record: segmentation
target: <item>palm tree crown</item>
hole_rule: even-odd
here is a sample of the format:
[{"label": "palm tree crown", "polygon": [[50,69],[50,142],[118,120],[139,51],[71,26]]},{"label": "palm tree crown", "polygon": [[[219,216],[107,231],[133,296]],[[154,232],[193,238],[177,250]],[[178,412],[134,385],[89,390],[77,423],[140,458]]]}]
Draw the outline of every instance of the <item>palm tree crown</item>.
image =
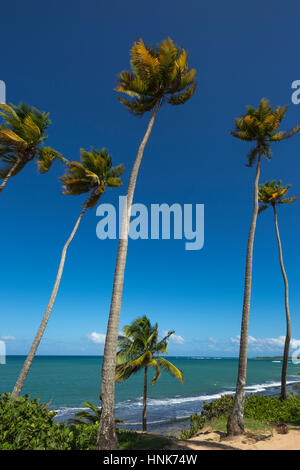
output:
[{"label": "palm tree crown", "polygon": [[191,98],[196,88],[195,69],[189,70],[187,62],[187,54],[185,50],[174,45],[173,40],[169,39],[162,41],[160,45],[156,47],[146,47],[142,39],[134,43],[131,50],[131,71],[122,71],[119,76],[119,81],[116,91],[127,94],[131,99],[126,99],[118,97],[119,101],[125,105],[128,110],[137,115],[141,115],[153,109],[157,103],[165,101],[172,105],[176,105],[183,104]]},{"label": "palm tree crown", "polygon": [[260,204],[259,212],[261,212],[268,208],[268,207],[280,204],[290,204],[296,201],[300,197],[298,196],[290,197],[286,197],[289,189],[291,186],[290,184],[283,186],[280,179],[277,183],[274,179],[273,182],[267,181],[263,184],[261,184],[259,188],[259,192],[258,196]]},{"label": "palm tree crown", "polygon": [[167,346],[169,337],[175,332],[170,331],[159,341],[158,324],[152,325],[147,317],[143,316],[138,318],[133,322],[123,328],[123,335],[119,336],[116,373],[116,380],[122,382],[133,374],[138,372],[145,367],[153,367],[156,371],[151,383],[153,386],[161,375],[161,368],[166,371],[170,372],[173,376],[182,382],[184,380],[182,371],[164,358],[159,356],[161,354],[167,354]]},{"label": "palm tree crown", "polygon": [[0,114],[4,122],[0,126],[0,162],[4,164],[0,170],[0,178],[4,178],[13,171],[11,176],[15,176],[30,161],[36,158],[39,173],[44,173],[49,170],[54,159],[59,159],[65,162],[66,161],[60,154],[50,147],[41,147],[48,136],[44,133],[50,124],[49,115],[25,104],[21,103],[19,106],[3,104],[0,105]]},{"label": "palm tree crown", "polygon": [[266,98],[262,98],[258,108],[250,106],[246,107],[247,113],[239,118],[235,119],[235,130],[229,132],[233,135],[233,136],[242,140],[251,142],[256,140],[256,145],[248,154],[248,166],[252,166],[259,151],[268,159],[271,159],[272,155],[270,143],[277,142],[291,137],[297,133],[300,129],[299,125],[295,126],[291,131],[283,131],[279,129],[288,107],[288,105],[282,107],[278,106],[275,110]]},{"label": "palm tree crown", "polygon": [[67,164],[67,171],[60,179],[63,186],[63,194],[70,195],[78,195],[92,191],[87,203],[87,208],[94,208],[99,199],[105,190],[105,187],[118,187],[122,185],[122,181],[120,177],[124,172],[124,165],[119,165],[115,167],[112,166],[112,158],[106,149],[97,150],[92,147],[90,152],[89,152],[81,148],[81,162],[73,161]]}]

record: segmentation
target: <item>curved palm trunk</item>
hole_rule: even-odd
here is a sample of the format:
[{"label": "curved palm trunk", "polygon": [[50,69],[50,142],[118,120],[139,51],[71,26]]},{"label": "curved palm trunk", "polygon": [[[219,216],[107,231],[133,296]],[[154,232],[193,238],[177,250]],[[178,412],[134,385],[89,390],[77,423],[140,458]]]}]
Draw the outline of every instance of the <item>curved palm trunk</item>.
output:
[{"label": "curved palm trunk", "polygon": [[20,158],[17,159],[17,160],[6,176],[3,180],[3,181],[0,186],[0,193],[2,192],[10,178],[13,174],[15,170],[19,164],[20,162]]},{"label": "curved palm trunk", "polygon": [[115,428],[114,406],[115,382],[116,355],[119,325],[126,259],[127,255],[130,213],[132,203],[139,169],[142,159],[144,150],[150,135],[160,103],[158,100],[147,128],[146,132],[138,150],[137,156],[131,174],[127,192],[127,210],[124,210],[122,221],[122,235],[119,240],[113,287],[108,324],[103,358],[101,387],[100,398],[102,402],[102,411],[97,442],[97,448],[105,450],[115,450],[119,448]]},{"label": "curved palm trunk", "polygon": [[279,254],[279,258],[282,275],[284,280],[285,292],[285,300],[286,322],[286,334],[284,350],[281,379],[281,393],[280,397],[283,401],[287,398],[286,383],[287,369],[288,365],[289,349],[291,338],[291,324],[289,306],[289,290],[287,276],[284,267],[283,260],[281,243],[278,225],[276,209],[275,204],[273,204],[274,216],[275,226],[278,245]]},{"label": "curved palm trunk", "polygon": [[246,262],[245,276],[244,295],[242,317],[239,360],[238,375],[233,410],[227,422],[227,435],[238,435],[244,433],[244,407],[245,391],[247,368],[247,355],[248,337],[249,319],[251,295],[252,272],[253,252],[254,239],[255,233],[258,210],[258,188],[260,172],[261,160],[262,155],[260,151],[256,168],[256,174],[254,184],[254,204],[248,240]]},{"label": "curved palm trunk", "polygon": [[147,430],[147,419],[146,415],[147,397],[147,383],[148,367],[145,367],[144,378],[144,385],[143,404],[143,413],[142,426],[142,430],[145,431]]},{"label": "curved palm trunk", "polygon": [[84,206],[71,234],[69,238],[63,248],[60,262],[59,267],[53,289],[43,318],[26,359],[12,393],[12,396],[15,400],[20,394],[23,386],[35,355],[41,340],[49,319],[57,294],[63,272],[67,249],[74,237],[79,225],[88,205],[88,200]]}]

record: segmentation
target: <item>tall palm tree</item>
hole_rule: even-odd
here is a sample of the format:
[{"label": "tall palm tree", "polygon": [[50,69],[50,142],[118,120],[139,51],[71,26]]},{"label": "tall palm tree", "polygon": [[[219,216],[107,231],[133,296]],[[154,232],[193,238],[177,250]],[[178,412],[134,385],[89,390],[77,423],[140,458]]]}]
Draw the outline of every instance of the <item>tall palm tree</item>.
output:
[{"label": "tall palm tree", "polygon": [[118,344],[119,348],[117,354],[116,381],[122,382],[127,379],[132,375],[144,369],[144,383],[143,404],[142,427],[143,431],[147,431],[146,405],[147,407],[147,387],[148,369],[152,366],[155,370],[155,374],[151,382],[154,386],[161,374],[161,368],[171,374],[180,381],[183,382],[183,373],[173,364],[159,355],[162,354],[167,354],[167,346],[169,337],[175,332],[170,330],[163,339],[159,340],[158,335],[158,324],[152,325],[149,319],[144,315],[123,328],[123,335],[120,335]]},{"label": "tall palm tree", "polygon": [[85,193],[89,193],[88,197],[85,203],[70,235],[63,248],[59,266],[55,282],[53,288],[45,313],[19,376],[12,393],[12,397],[16,398],[19,396],[36,352],[48,322],[58,290],[63,272],[67,249],[74,237],[85,211],[89,208],[94,208],[107,187],[118,187],[122,185],[120,176],[124,171],[124,167],[120,165],[116,167],[112,167],[112,159],[105,148],[96,151],[93,147],[89,153],[81,148],[81,163],[74,161],[67,164],[67,171],[61,178],[63,190],[63,194],[70,195],[77,195]]},{"label": "tall palm tree", "polygon": [[273,209],[275,228],[278,246],[280,266],[284,282],[285,292],[286,331],[281,379],[281,399],[283,400],[287,399],[286,381],[291,335],[291,323],[289,305],[289,291],[287,275],[284,267],[281,242],[278,225],[276,206],[283,204],[290,204],[296,201],[299,196],[290,197],[286,197],[289,189],[291,185],[282,186],[282,181],[271,181],[273,182],[266,181],[265,184],[260,185],[258,198],[260,203],[259,212],[266,210],[270,205]]},{"label": "tall palm tree", "polygon": [[244,293],[240,341],[240,346],[238,374],[233,410],[227,422],[227,431],[228,435],[238,435],[244,433],[244,407],[245,389],[247,369],[247,353],[249,320],[251,293],[252,271],[253,248],[258,209],[258,188],[262,156],[270,160],[272,156],[271,147],[272,142],[278,142],[291,137],[300,130],[300,125],[287,132],[279,129],[286,112],[288,106],[273,108],[266,99],[262,99],[258,108],[247,106],[247,110],[246,114],[235,120],[235,130],[231,131],[232,136],[247,142],[255,142],[255,146],[250,151],[248,155],[248,166],[251,167],[256,162],[256,171],[254,183],[253,200],[254,203],[248,240],[246,261]]},{"label": "tall palm tree", "polygon": [[127,254],[130,213],[138,174],[145,147],[147,143],[160,105],[166,103],[173,105],[183,104],[191,98],[196,88],[195,71],[188,68],[186,51],[174,45],[170,38],[165,40],[157,47],[146,47],[142,39],[134,43],[131,52],[131,71],[124,71],[120,73],[117,91],[125,94],[129,98],[118,97],[119,101],[133,114],[140,116],[149,111],[152,113],[146,132],[140,144],[131,174],[127,192],[127,206],[123,213],[122,234],[119,241],[113,287],[102,368],[101,394],[102,404],[102,417],[99,428],[97,448],[111,450],[119,448],[115,430],[114,413],[115,374],[118,333],[124,278],[124,274]]},{"label": "tall palm tree", "polygon": [[43,142],[47,139],[46,130],[50,124],[49,115],[25,104],[21,103],[19,106],[3,104],[0,105],[0,114],[4,122],[0,126],[0,161],[3,165],[0,169],[0,179],[3,179],[0,188],[0,193],[2,192],[10,178],[16,175],[32,160],[36,159],[39,173],[46,173],[50,168],[53,160],[58,159],[67,162],[58,152],[49,147],[42,147]]}]

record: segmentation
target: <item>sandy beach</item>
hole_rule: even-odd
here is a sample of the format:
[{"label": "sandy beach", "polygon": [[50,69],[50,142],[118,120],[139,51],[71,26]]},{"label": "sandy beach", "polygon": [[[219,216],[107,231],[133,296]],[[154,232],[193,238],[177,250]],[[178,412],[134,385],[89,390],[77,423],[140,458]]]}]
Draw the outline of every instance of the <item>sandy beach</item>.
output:
[{"label": "sandy beach", "polygon": [[245,435],[232,438],[228,438],[222,433],[211,432],[209,429],[200,433],[189,440],[184,441],[178,440],[174,441],[174,448],[178,449],[201,450],[300,450],[300,428],[291,427],[286,435],[277,433],[275,429],[269,434],[259,436],[249,433],[245,433]]}]

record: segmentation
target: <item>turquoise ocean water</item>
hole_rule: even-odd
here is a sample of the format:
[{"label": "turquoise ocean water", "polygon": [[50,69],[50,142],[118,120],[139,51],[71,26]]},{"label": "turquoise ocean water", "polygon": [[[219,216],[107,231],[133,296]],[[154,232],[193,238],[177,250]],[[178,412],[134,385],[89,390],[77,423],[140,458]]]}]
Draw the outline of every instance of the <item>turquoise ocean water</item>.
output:
[{"label": "turquoise ocean water", "polygon": [[[168,374],[163,372],[159,380],[155,386],[148,385],[148,416],[149,428],[178,419],[188,417],[191,413],[200,412],[203,401],[214,399],[225,393],[230,393],[234,392],[238,362],[237,359],[225,358],[179,357],[167,357],[184,372],[185,382],[181,384]],[[69,418],[77,411],[84,408],[84,401],[89,401],[99,405],[99,392],[102,358],[94,356],[37,356],[28,375],[22,394],[29,393],[32,397],[39,396],[42,402],[50,402],[50,408],[57,411],[57,420],[63,420]],[[142,407],[143,377],[140,373],[133,376],[123,384],[116,384],[116,417],[124,420],[129,427],[140,428]],[[254,359],[248,359],[248,368],[247,391],[252,392],[274,393],[280,384],[281,361]],[[7,365],[0,365],[0,393],[11,391],[25,358],[21,356],[7,356]],[[290,361],[288,371],[288,383],[300,382],[300,365],[294,365]]]}]

